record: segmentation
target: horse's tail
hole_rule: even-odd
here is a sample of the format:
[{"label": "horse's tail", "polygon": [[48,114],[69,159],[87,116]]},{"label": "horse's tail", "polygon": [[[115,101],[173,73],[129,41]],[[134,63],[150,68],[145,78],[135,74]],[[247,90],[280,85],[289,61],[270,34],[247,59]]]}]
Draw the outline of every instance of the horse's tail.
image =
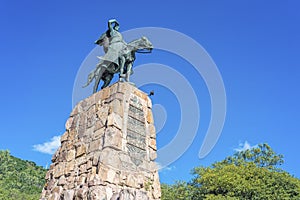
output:
[{"label": "horse's tail", "polygon": [[81,87],[83,88],[87,87],[92,81],[95,77],[95,69],[89,73],[87,83]]}]

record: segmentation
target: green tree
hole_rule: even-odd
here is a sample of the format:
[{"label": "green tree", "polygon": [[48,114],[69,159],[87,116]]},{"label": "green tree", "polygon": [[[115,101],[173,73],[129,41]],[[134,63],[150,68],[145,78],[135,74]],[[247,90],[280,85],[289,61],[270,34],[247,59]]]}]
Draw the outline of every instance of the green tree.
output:
[{"label": "green tree", "polygon": [[283,164],[283,155],[275,153],[268,144],[264,143],[265,144],[259,144],[257,147],[241,151],[236,152],[233,156],[228,157],[222,162],[227,163],[234,163],[235,165],[239,165],[244,163],[248,163],[250,162],[256,164],[256,166],[261,167],[265,167],[271,169],[278,169],[277,167],[282,164]]},{"label": "green tree", "polygon": [[193,169],[192,173],[194,177],[190,182],[186,183],[182,182],[178,188],[178,184],[166,186],[162,186],[162,199],[175,199],[172,197],[180,196],[180,198],[190,200],[212,199],[221,200],[225,199],[232,200],[242,199],[245,200],[281,200],[286,199],[290,200],[295,199],[300,199],[300,180],[292,176],[288,173],[278,168],[283,162],[283,156],[275,153],[268,144],[260,144],[255,148],[235,153],[234,155],[226,158],[222,161],[214,163],[209,167],[197,167]]},{"label": "green tree", "polygon": [[17,158],[10,155],[9,151],[0,151],[0,200],[14,200],[18,199],[31,200],[38,200],[45,182],[44,178],[46,173],[46,169],[38,166],[33,162],[29,161],[25,161]]},{"label": "green tree", "polygon": [[181,181],[177,181],[174,185],[170,185],[164,184],[161,185],[162,193],[162,200],[186,200],[191,199],[194,192],[193,191],[193,187],[192,187],[185,182]]}]

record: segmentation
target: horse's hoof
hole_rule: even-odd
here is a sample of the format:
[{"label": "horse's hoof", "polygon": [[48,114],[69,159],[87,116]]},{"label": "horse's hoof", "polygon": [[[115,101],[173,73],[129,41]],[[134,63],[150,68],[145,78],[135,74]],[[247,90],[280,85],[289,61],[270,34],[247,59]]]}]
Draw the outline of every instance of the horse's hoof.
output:
[{"label": "horse's hoof", "polygon": [[135,83],[127,81],[129,82],[126,82],[133,86],[136,86]]}]

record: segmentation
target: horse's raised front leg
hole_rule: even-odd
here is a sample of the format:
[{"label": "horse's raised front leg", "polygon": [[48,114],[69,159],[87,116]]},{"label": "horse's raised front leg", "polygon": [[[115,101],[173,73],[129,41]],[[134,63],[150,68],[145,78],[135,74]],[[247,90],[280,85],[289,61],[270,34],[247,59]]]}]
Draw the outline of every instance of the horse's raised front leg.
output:
[{"label": "horse's raised front leg", "polygon": [[105,72],[106,68],[106,66],[102,65],[98,65],[95,73],[95,84],[93,89],[93,93],[96,93],[98,89],[99,84],[103,74]]}]

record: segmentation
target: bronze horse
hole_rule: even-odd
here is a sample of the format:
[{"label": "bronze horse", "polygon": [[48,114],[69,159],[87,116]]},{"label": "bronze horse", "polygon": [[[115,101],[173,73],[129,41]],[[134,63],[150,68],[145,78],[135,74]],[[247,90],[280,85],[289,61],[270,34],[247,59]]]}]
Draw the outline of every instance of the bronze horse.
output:
[{"label": "bronze horse", "polygon": [[[87,87],[95,78],[95,84],[93,89],[93,93],[97,92],[100,81],[103,80],[104,82],[101,88],[102,89],[109,85],[115,73],[120,73],[120,80],[125,79],[126,82],[129,82],[129,78],[132,73],[132,65],[136,58],[135,53],[144,52],[150,53],[152,51],[153,47],[152,43],[145,37],[140,37],[142,38],[134,40],[126,45],[126,48],[121,51],[118,58],[116,62],[107,61],[101,57],[98,57],[100,60],[95,69],[89,73],[87,83],[82,87]],[[105,45],[103,45],[104,51],[105,49]]]}]

